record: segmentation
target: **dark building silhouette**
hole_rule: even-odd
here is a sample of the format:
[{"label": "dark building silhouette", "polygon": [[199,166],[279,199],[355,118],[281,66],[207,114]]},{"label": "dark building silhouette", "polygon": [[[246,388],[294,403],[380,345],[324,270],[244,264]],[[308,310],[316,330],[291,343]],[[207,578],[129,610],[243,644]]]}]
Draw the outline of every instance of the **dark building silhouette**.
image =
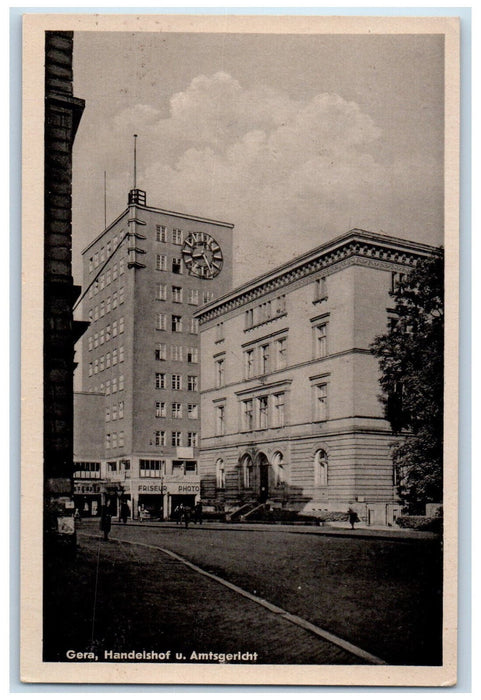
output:
[{"label": "dark building silhouette", "polygon": [[72,496],[73,446],[73,391],[74,345],[88,324],[73,321],[73,305],[81,289],[74,285],[72,274],[72,226],[71,219],[72,147],[84,107],[84,100],[74,97],[72,64],[73,46],[73,31],[47,31],[45,35],[45,115],[44,268],[44,459],[45,503],[47,512],[59,512],[61,497]]}]

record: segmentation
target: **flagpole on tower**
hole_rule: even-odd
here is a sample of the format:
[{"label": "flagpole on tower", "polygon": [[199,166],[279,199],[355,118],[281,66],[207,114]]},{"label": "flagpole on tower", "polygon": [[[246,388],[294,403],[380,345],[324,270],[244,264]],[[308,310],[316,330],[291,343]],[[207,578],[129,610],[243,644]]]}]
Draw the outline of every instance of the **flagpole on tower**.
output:
[{"label": "flagpole on tower", "polygon": [[138,135],[134,133],[134,176],[133,189],[136,189],[136,170],[137,166],[136,162],[137,158],[136,149],[136,142]]}]

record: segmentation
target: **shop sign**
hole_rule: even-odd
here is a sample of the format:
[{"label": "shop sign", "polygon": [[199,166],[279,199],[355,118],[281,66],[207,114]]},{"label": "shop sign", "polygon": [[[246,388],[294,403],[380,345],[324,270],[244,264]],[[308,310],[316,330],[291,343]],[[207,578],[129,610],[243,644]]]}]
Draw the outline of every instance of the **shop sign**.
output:
[{"label": "shop sign", "polygon": [[165,484],[159,483],[155,483],[149,482],[151,483],[139,483],[138,488],[138,493],[157,493],[159,494],[167,492],[167,488]]},{"label": "shop sign", "polygon": [[86,483],[87,484],[76,482],[74,482],[74,494],[100,494],[100,484]]},{"label": "shop sign", "polygon": [[180,495],[196,494],[200,493],[200,483],[196,482],[191,482],[183,481],[185,482],[168,483],[168,490],[169,494],[182,494]]}]

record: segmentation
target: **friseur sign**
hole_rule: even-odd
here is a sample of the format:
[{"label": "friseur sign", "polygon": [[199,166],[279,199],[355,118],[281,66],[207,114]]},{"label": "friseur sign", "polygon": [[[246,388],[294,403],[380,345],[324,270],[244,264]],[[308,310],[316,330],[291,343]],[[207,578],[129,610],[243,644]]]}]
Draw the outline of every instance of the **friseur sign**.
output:
[{"label": "friseur sign", "polygon": [[190,481],[168,482],[160,483],[151,481],[138,484],[138,494],[145,494],[149,493],[154,494],[168,493],[173,495],[178,494],[200,494],[200,481]]}]

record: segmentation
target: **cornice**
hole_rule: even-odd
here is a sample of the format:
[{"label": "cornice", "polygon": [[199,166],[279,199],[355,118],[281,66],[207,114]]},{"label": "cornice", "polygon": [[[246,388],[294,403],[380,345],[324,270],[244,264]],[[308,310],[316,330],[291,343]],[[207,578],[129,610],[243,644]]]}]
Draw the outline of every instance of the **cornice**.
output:
[{"label": "cornice", "polygon": [[326,276],[346,267],[356,265],[377,269],[403,271],[407,267],[412,267],[421,258],[437,254],[439,248],[389,236],[353,229],[342,236],[302,255],[292,261],[246,283],[229,293],[203,307],[195,315],[202,324],[252,302],[278,290],[285,290],[286,287],[300,282],[305,278],[322,271]]}]

